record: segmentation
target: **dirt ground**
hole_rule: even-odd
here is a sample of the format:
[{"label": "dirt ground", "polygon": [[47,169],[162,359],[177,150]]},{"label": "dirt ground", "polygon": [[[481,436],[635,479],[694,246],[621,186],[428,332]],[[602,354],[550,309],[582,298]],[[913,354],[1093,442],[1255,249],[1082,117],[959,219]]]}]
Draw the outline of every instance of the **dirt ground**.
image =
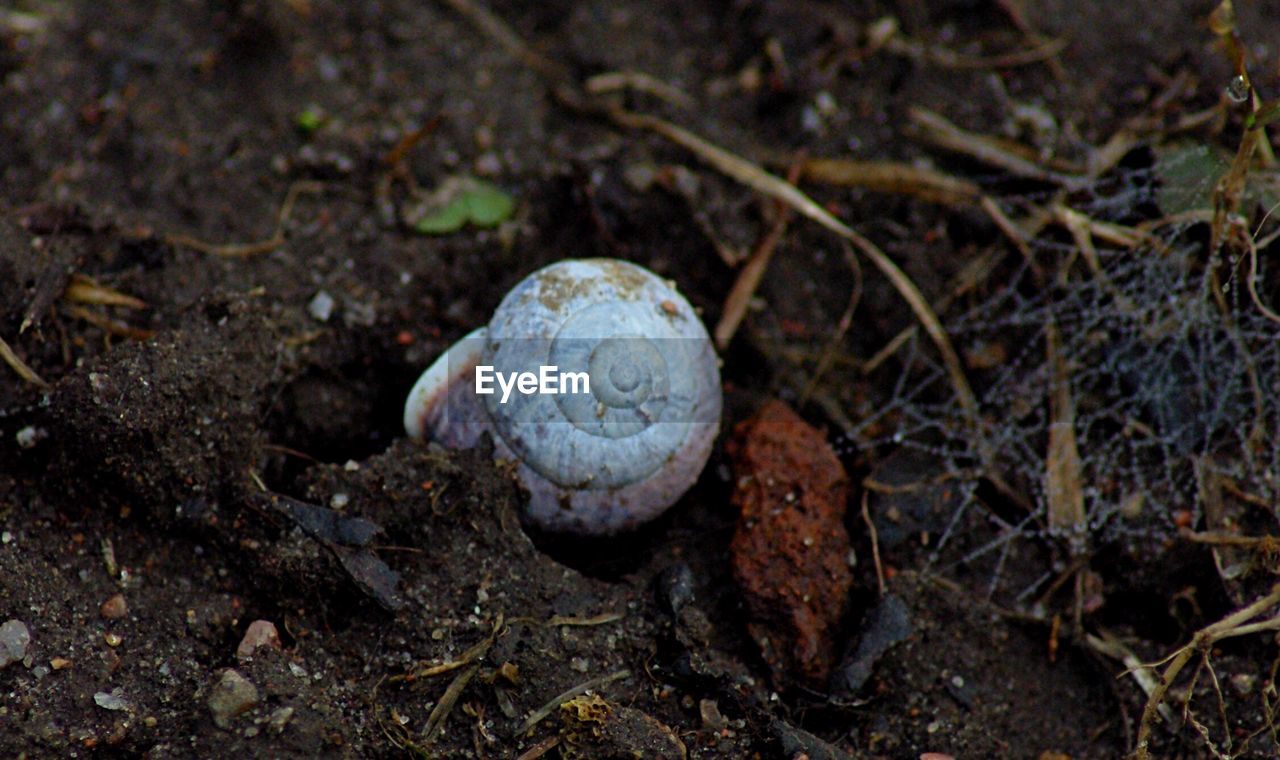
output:
[{"label": "dirt ground", "polygon": [[[0,669],[0,755],[11,756],[478,757],[921,757],[1118,758],[1132,749],[1147,693],[1084,637],[1106,628],[1153,662],[1238,605],[1204,546],[1183,545],[1156,560],[1094,557],[1089,576],[1104,588],[1073,633],[1071,594],[1048,595],[1041,608],[989,600],[979,579],[930,569],[929,532],[948,495],[922,507],[891,490],[870,500],[889,595],[880,600],[872,539],[858,509],[868,473],[890,483],[914,466],[906,451],[838,445],[853,484],[846,518],[855,582],[834,646],[847,687],[820,690],[775,678],[749,634],[742,597],[730,571],[733,474],[721,448],[692,492],[655,524],[625,537],[591,540],[539,535],[520,524],[520,487],[485,449],[458,453],[405,440],[400,410],[416,375],[451,342],[486,320],[503,294],[530,271],[567,256],[631,259],[672,280],[713,326],[737,275],[723,251],[750,251],[774,223],[775,205],[666,139],[572,108],[536,70],[446,3],[402,0],[193,0],[181,3],[32,2],[0,6],[0,335],[46,386],[0,365],[0,621],[20,620],[31,636],[20,658]],[[909,111],[921,105],[968,129],[1079,158],[1183,78],[1167,118],[1215,107],[1232,72],[1205,21],[1214,3],[736,0],[501,3],[489,9],[576,82],[607,72],[641,72],[678,90],[606,94],[635,111],[658,114],[782,175],[799,155],[926,163],[1018,195],[1027,183],[916,140]],[[894,369],[868,376],[856,368],[915,318],[884,278],[864,262],[853,325],[812,396],[804,391],[856,285],[839,240],[806,220],[793,218],[724,362],[725,432],[772,398],[783,398],[837,443],[847,423],[894,394]],[[933,303],[978,252],[1010,244],[982,214],[905,196],[801,182],[821,205],[885,248]],[[1234,736],[1239,756],[1275,757],[1271,736],[1238,742],[1267,719],[1276,646],[1268,634],[1226,642],[1213,653],[1233,707],[1198,713],[1213,737]],[[485,177],[516,200],[514,215],[494,228],[419,235],[396,216],[413,191],[461,174]],[[1237,3],[1259,90],[1277,87],[1280,3]],[[1153,730],[1156,757],[1212,756],[1195,727],[1175,714]],[[253,620],[271,621],[281,640],[241,658],[236,649]],[[1005,558],[1010,576],[1035,575],[1032,543]],[[82,277],[143,303],[91,303]],[[1203,139],[1234,151],[1239,118]],[[1059,40],[1049,56],[1000,60]],[[900,44],[876,44],[892,17]],[[248,253],[216,246],[269,241]]]}]

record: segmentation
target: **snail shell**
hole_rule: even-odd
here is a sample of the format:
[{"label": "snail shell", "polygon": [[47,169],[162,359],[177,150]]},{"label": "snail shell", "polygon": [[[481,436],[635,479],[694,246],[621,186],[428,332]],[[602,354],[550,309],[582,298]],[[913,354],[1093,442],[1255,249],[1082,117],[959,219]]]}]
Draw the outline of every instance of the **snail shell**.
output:
[{"label": "snail shell", "polygon": [[[453,448],[470,448],[486,430],[494,436],[496,458],[518,461],[517,474],[530,495],[526,517],[545,530],[589,534],[612,534],[651,520],[678,500],[695,482],[708,459],[718,431],[722,406],[718,361],[706,330],[688,302],[667,282],[642,267],[617,259],[565,260],[540,269],[515,286],[501,302],[487,327],[478,329],[453,346],[425,371],[410,393],[405,407],[405,427],[411,437],[435,440]],[[548,393],[521,393],[515,384],[505,396],[498,380],[491,383],[491,393],[479,394],[477,368],[492,367],[489,377],[514,379],[517,373],[547,373],[561,382]],[[560,373],[586,373],[587,382],[572,387]]]}]

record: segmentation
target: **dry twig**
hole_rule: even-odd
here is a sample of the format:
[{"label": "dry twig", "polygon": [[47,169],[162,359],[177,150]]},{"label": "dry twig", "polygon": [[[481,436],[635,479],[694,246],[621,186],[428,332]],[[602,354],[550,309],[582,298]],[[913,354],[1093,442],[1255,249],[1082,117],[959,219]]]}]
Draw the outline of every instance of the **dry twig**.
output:
[{"label": "dry twig", "polygon": [[277,215],[276,226],[271,236],[267,239],[248,243],[232,244],[214,244],[181,234],[165,235],[165,240],[173,245],[186,247],[210,255],[226,258],[244,258],[271,252],[283,245],[285,241],[284,229],[292,213],[293,207],[299,195],[304,192],[313,194],[323,192],[324,188],[323,183],[311,181],[298,181],[291,184]]},{"label": "dry twig", "polygon": [[894,161],[862,161],[846,159],[814,158],[801,162],[801,178],[815,182],[862,188],[876,192],[909,195],[926,201],[955,206],[971,205],[983,195],[981,189],[974,183],[934,170]]},{"label": "dry twig", "polygon": [[79,274],[73,274],[63,294],[65,300],[74,302],[97,305],[115,306],[133,309],[143,309],[148,305],[142,300],[101,284],[87,276]]},{"label": "dry twig", "polygon": [[878,541],[878,534],[874,522],[870,516],[868,503],[869,491],[864,490],[861,501],[861,516],[867,528],[871,541],[874,566],[876,572],[879,594],[882,598],[886,592],[885,576],[881,560]]},{"label": "dry twig", "polygon": [[916,60],[920,60],[947,68],[959,70],[1009,68],[1050,61],[1065,48],[1067,43],[1065,39],[1052,39],[1039,41],[1034,47],[1024,50],[989,56],[971,56],[956,52],[931,43],[927,44],[898,35],[887,40],[883,45],[886,51]]},{"label": "dry twig", "polygon": [[579,684],[563,692],[530,714],[517,733],[524,734],[549,715],[562,704],[567,701],[587,692],[618,680],[622,680],[631,677],[631,670],[624,669]]},{"label": "dry twig", "polygon": [[1022,145],[986,135],[973,133],[962,129],[935,112],[915,105],[909,111],[909,118],[920,131],[920,136],[927,142],[943,149],[962,154],[1020,177],[1051,183],[1070,189],[1078,189],[1087,185],[1091,180],[1074,172],[1066,173],[1074,167],[1060,167],[1047,168],[1042,166],[1034,152]]},{"label": "dry twig", "polygon": [[22,380],[46,390],[51,386],[44,380],[11,349],[7,342],[0,338],[0,358],[14,370]]},{"label": "dry twig", "polygon": [[1247,606],[1198,631],[1188,643],[1157,663],[1144,666],[1152,669],[1163,663],[1167,663],[1156,687],[1149,696],[1140,721],[1135,756],[1136,760],[1150,760],[1149,746],[1154,718],[1170,687],[1188,661],[1198,652],[1206,654],[1213,645],[1221,640],[1265,631],[1280,630],[1280,614],[1258,621],[1258,617],[1280,605],[1280,582],[1271,587],[1270,592]]},{"label": "dry twig", "polygon": [[559,736],[551,736],[536,744],[528,750],[520,755],[516,760],[536,760],[544,755],[559,744],[561,740]]},{"label": "dry twig", "polygon": [[504,624],[504,614],[499,613],[488,636],[468,649],[456,659],[432,665],[419,665],[412,671],[403,675],[392,676],[387,679],[387,683],[409,682],[449,672],[473,664],[486,655],[502,631]]},{"label": "dry twig", "polygon": [[572,626],[591,627],[616,622],[623,619],[624,614],[616,612],[606,612],[588,617],[554,615],[545,622],[547,627],[564,626]]},{"label": "dry twig", "polygon": [[[1085,634],[1084,641],[1091,649],[1121,662],[1125,665],[1127,674],[1131,675],[1142,690],[1149,697],[1157,690],[1158,682],[1132,650],[1111,634],[1104,630],[1099,635]],[[1161,704],[1158,709],[1161,716],[1169,725],[1173,726],[1174,716],[1168,705]]]},{"label": "dry twig", "polygon": [[442,728],[445,721],[457,702],[462,692],[479,669],[479,664],[473,664],[455,677],[437,703],[428,717],[424,730],[423,743],[428,744],[432,743]]},{"label": "dry twig", "polygon": [[619,90],[628,89],[652,95],[666,102],[687,110],[693,108],[695,104],[692,98],[680,89],[646,73],[634,71],[618,71],[599,74],[588,78],[583,85],[589,94],[605,94]]},{"label": "dry twig", "polygon": [[[774,209],[774,220],[755,248],[745,265],[741,269],[725,300],[721,318],[713,330],[716,347],[722,352],[727,348],[745,315],[751,300],[755,293],[773,255],[785,232],[791,217],[790,208],[778,201]],[[799,172],[799,165],[792,167],[791,182]]]}]

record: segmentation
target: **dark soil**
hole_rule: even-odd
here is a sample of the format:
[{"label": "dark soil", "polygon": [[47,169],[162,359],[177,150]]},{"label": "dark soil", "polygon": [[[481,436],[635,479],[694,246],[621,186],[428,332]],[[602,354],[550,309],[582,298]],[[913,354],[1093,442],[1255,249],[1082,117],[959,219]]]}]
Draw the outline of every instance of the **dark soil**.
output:
[{"label": "dark soil", "polygon": [[[1050,630],[1054,613],[1070,618],[1069,599],[1024,616],[987,604],[980,580],[923,574],[928,540],[885,540],[889,587],[910,628],[874,657],[867,678],[839,695],[774,681],[751,636],[727,559],[735,525],[728,463],[717,453],[697,486],[664,518],[633,535],[591,541],[533,534],[520,524],[521,490],[487,450],[452,452],[404,440],[400,407],[417,374],[453,340],[485,322],[504,292],[535,268],[565,257],[608,256],[633,260],[673,280],[713,326],[735,277],[715,243],[748,251],[769,226],[773,206],[666,141],[569,110],[538,76],[441,2],[195,0],[183,3],[19,3],[0,8],[0,335],[51,387],[43,390],[0,365],[0,620],[21,619],[32,633],[26,658],[0,670],[0,754],[7,756],[374,756],[513,757],[537,748],[589,757],[673,756],[678,739],[692,757],[917,757],[930,750],[960,757],[1118,757],[1130,749],[1145,696],[1119,665]],[[1099,145],[1178,71],[1190,72],[1187,112],[1216,103],[1230,69],[1202,22],[1213,3],[1025,2],[503,2],[491,7],[537,50],[579,75],[640,70],[693,96],[686,109],[640,93],[627,100],[783,173],[793,154],[937,162],[962,176],[992,173],[910,140],[906,110],[922,104],[973,131],[1020,137],[1010,104],[1032,103],[1067,127],[1057,139]],[[774,396],[787,398],[818,427],[837,429],[828,407],[797,402],[813,367],[775,352],[779,343],[816,354],[834,330],[854,281],[837,241],[811,224],[793,220],[724,366],[727,430]],[[981,247],[1004,243],[988,221],[921,201],[813,186],[816,199],[884,247],[932,299]],[[1189,550],[1136,583],[1103,562],[1092,568],[1115,594],[1093,618],[1130,634],[1140,655],[1154,661],[1232,606],[1205,554]],[[386,211],[405,199],[404,182],[386,183],[388,153],[417,128],[426,133],[404,156],[408,173],[427,189],[452,174],[484,175],[518,200],[515,218],[496,229],[418,236]],[[960,69],[865,46],[867,24],[892,15],[912,38],[982,57],[1029,46],[1005,7],[1022,6],[1027,25],[1064,41],[1061,79],[1045,64]],[[908,308],[869,266],[863,296],[841,354],[865,358],[913,320]],[[835,651],[854,654],[877,600],[877,579],[855,487],[847,517],[857,577]],[[891,386],[836,361],[823,380],[851,418],[884,399]],[[303,179],[323,188],[298,194],[281,245],[248,257],[220,257],[174,238],[241,244],[269,238],[289,187]],[[601,730],[556,711],[524,730],[530,715],[562,693],[591,681],[608,703]],[[259,691],[255,705],[219,726],[207,705],[224,669],[235,668]],[[1242,33],[1265,54],[1280,47],[1277,3],[1238,3]],[[73,273],[144,301],[146,309],[72,305],[63,296]],[[1264,641],[1221,651],[1220,673],[1266,676],[1275,648]],[[249,622],[273,621],[283,643],[240,660],[235,652]],[[1191,728],[1172,733],[1160,724],[1156,748],[1172,756],[1206,753]],[[895,453],[875,450],[846,457],[854,483]],[[403,676],[481,645],[482,655],[440,675]],[[456,701],[433,736],[427,726],[451,683]],[[1260,685],[1230,723],[1256,725]],[[99,606],[119,592],[128,606],[123,618],[103,618]],[[321,290],[336,302],[327,321],[307,309]],[[645,171],[668,178],[645,187],[634,179]]]}]

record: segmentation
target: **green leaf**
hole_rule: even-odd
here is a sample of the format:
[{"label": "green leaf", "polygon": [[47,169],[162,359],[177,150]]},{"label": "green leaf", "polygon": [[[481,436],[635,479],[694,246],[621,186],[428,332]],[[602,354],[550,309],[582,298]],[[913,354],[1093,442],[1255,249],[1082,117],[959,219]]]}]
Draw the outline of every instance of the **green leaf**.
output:
[{"label": "green leaf", "polygon": [[432,213],[427,214],[418,219],[414,226],[415,231],[424,234],[445,234],[459,230],[467,223],[470,217],[468,206],[465,199],[459,198]]},{"label": "green leaf", "polygon": [[327,119],[325,112],[318,106],[313,104],[304,109],[295,116],[295,124],[299,131],[305,136],[309,136],[317,131],[324,123]]},{"label": "green leaf", "polygon": [[400,211],[406,224],[419,233],[435,235],[453,233],[468,224],[483,228],[493,227],[510,218],[515,209],[515,201],[510,195],[492,183],[466,176],[447,177],[435,190],[422,196],[417,204],[410,204]]},{"label": "green leaf", "polygon": [[492,184],[477,181],[477,186],[470,192],[462,197],[468,205],[471,223],[479,227],[492,227],[509,218],[513,213],[515,206],[513,198]]}]

